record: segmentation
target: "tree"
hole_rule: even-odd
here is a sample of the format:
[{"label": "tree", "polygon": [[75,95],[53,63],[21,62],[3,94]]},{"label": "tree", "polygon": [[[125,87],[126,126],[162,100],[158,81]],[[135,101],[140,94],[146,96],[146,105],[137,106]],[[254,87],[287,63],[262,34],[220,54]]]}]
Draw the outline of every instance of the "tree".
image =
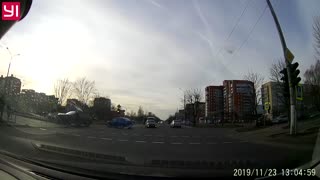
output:
[{"label": "tree", "polygon": [[320,109],[320,60],[317,60],[315,64],[310,66],[310,68],[305,71],[304,75],[305,79],[305,83],[311,85],[311,90],[310,92],[313,97],[313,105],[315,108],[316,106],[319,111]]},{"label": "tree", "polygon": [[276,63],[273,63],[270,69],[270,77],[269,77],[271,81],[278,82],[282,81],[280,80],[282,76],[280,72],[282,70],[286,67],[285,61],[284,60],[280,58]]},{"label": "tree", "polygon": [[188,109],[186,106],[186,111],[190,111],[188,112],[186,112],[186,114],[191,115],[194,126],[196,124],[196,120],[202,112],[201,111],[200,102],[202,101],[203,97],[201,90],[202,89],[188,89],[190,90],[186,90],[185,93],[186,103],[190,105],[188,106],[191,106],[191,109]]},{"label": "tree", "polygon": [[246,80],[253,82],[254,84],[255,99],[254,106],[254,114],[256,117],[257,113],[257,107],[259,103],[260,105],[261,99],[261,92],[260,88],[262,85],[264,81],[264,77],[260,74],[249,71],[243,78]]},{"label": "tree", "polygon": [[55,97],[59,98],[58,99],[58,102],[60,105],[65,104],[66,100],[72,95],[72,82],[69,81],[67,77],[66,79],[59,80],[58,79],[54,85],[54,91]]},{"label": "tree", "polygon": [[319,60],[320,58],[320,16],[318,16],[314,18],[313,30],[313,34],[315,41],[314,48],[316,52],[316,59]]},{"label": "tree", "polygon": [[97,91],[95,87],[95,82],[93,81],[89,81],[84,77],[77,80],[73,83],[73,90],[74,94],[78,100],[84,104],[88,104],[91,98],[95,95],[96,91]]},{"label": "tree", "polygon": [[139,108],[137,112],[137,116],[140,118],[144,116],[144,112],[142,106],[139,106]]}]

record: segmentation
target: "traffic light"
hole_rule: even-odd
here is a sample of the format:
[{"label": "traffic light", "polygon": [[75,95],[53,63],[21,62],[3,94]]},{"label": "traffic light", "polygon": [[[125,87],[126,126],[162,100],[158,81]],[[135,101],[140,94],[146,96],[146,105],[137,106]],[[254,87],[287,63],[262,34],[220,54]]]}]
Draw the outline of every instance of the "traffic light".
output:
[{"label": "traffic light", "polygon": [[287,68],[285,68],[279,72],[283,75],[282,76],[281,79],[283,83],[283,93],[284,97],[288,97],[290,96],[289,91],[289,83],[287,71]]},{"label": "traffic light", "polygon": [[290,66],[291,82],[293,87],[296,87],[299,83],[301,80],[301,78],[299,76],[300,71],[301,70],[297,69],[299,65],[299,63],[297,62],[294,63],[289,65]]}]

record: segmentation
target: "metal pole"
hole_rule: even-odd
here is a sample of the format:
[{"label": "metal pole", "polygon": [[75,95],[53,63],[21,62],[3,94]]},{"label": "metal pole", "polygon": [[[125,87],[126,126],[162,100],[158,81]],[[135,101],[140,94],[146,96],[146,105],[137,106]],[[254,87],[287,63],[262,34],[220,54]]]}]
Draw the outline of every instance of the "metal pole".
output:
[{"label": "metal pole", "polygon": [[286,57],[286,52],[287,48],[286,44],[285,39],[282,32],[279,21],[278,20],[274,10],[270,1],[271,0],[266,0],[272,15],[276,25],[282,46],[284,55],[285,61],[287,67],[287,71],[289,84],[290,102],[290,114],[291,112],[290,121],[290,135],[293,135],[297,133],[296,113],[295,104],[296,104],[294,93],[294,87],[292,86],[291,79],[291,74],[290,67],[289,65],[291,64]]}]

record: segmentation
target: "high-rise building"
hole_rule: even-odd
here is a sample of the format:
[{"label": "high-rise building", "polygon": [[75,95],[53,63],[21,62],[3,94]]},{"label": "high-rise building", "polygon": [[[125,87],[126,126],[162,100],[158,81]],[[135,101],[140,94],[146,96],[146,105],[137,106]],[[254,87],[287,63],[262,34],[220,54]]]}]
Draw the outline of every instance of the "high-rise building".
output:
[{"label": "high-rise building", "polygon": [[224,106],[223,91],[223,86],[207,86],[205,89],[205,117],[207,117],[207,119],[214,120],[223,119]]},{"label": "high-rise building", "polygon": [[224,80],[223,82],[224,112],[224,120],[227,121],[243,121],[241,120],[248,121],[253,120],[254,117],[255,99],[254,83],[250,81],[244,80]]}]

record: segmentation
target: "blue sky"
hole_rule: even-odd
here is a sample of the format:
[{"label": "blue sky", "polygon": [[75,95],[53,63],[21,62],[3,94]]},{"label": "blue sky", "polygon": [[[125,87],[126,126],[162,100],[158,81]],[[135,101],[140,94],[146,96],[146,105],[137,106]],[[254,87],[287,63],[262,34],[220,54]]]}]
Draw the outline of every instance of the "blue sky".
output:
[{"label": "blue sky", "polygon": [[[208,85],[220,85],[224,79],[240,79],[247,71],[260,72],[268,82],[269,77],[269,66],[283,55],[278,35],[272,18],[269,9],[266,10],[246,43],[239,49],[266,6],[266,2],[262,0],[201,0],[197,1],[185,0],[75,0],[63,1],[35,0],[27,17],[12,28],[1,41],[2,46],[9,46],[12,52],[22,54],[13,60],[11,72],[22,79],[24,88],[32,88],[37,91],[52,94],[53,84],[57,79],[67,77],[72,80],[85,76],[90,80],[94,80],[101,95],[109,95],[114,103],[123,105],[127,110],[137,110],[137,106],[141,105],[146,109],[155,113],[164,119],[171,113],[181,106],[182,91],[178,89],[203,88]],[[271,0],[276,12],[279,18],[288,46],[301,66],[302,72],[314,62],[312,31],[313,17],[320,15],[320,0]],[[0,48],[0,57],[7,60],[0,61],[0,73],[5,74],[9,56],[5,48]],[[226,40],[242,11],[248,2],[248,7],[230,38]]]}]

